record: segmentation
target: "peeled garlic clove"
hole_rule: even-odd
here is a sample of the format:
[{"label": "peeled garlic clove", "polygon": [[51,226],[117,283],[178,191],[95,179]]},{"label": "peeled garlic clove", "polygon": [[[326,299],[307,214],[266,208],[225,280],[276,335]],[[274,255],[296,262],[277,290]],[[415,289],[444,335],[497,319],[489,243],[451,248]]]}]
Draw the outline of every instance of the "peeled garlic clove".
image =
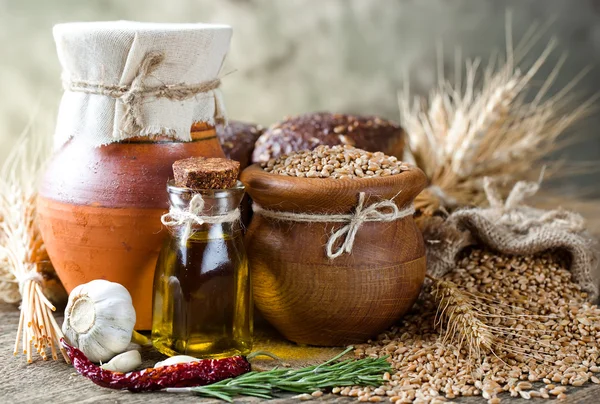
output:
[{"label": "peeled garlic clove", "polygon": [[100,366],[103,369],[112,371],[117,372],[126,373],[134,370],[141,365],[142,361],[139,351],[135,350],[131,350],[118,355],[113,358],[108,362]]},{"label": "peeled garlic clove", "polygon": [[141,334],[134,330],[132,334],[131,343],[139,345],[141,347],[148,347],[152,346],[152,342],[151,342],[150,338],[146,337],[145,335]]},{"label": "peeled garlic clove", "polygon": [[107,361],[126,350],[130,342],[136,317],[129,292],[122,285],[104,280],[95,280],[86,284],[80,285],[72,290],[65,312],[65,318],[62,328],[64,334],[69,343],[78,348],[93,362],[100,362]]},{"label": "peeled garlic clove", "polygon": [[178,356],[173,356],[166,359],[162,361],[156,363],[154,367],[157,368],[159,367],[172,365],[182,363],[187,363],[199,361],[200,359],[193,357],[185,355],[176,355]]}]

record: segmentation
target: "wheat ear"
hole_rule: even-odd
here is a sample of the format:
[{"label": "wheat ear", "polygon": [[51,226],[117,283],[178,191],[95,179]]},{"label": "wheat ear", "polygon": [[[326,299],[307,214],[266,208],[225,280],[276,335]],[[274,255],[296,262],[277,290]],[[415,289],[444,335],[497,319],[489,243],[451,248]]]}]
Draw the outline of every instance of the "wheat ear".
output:
[{"label": "wheat ear", "polygon": [[32,362],[34,348],[45,361],[49,349],[52,359],[58,359],[57,353],[59,349],[67,363],[69,360],[59,342],[63,335],[53,316],[55,308],[43,293],[41,286],[42,277],[37,269],[48,259],[36,221],[37,178],[45,160],[45,150],[42,142],[33,143],[29,133],[25,132],[0,170],[0,237],[0,255],[3,264],[0,269],[8,280],[17,285],[21,296],[20,318],[14,348],[14,355],[18,354],[21,345],[28,362]]},{"label": "wheat ear", "polygon": [[[542,66],[548,63],[557,43],[552,38],[530,67],[518,66],[525,56],[540,39],[544,30],[528,32],[514,49],[509,16],[507,16],[506,62],[502,63],[494,57],[480,70],[480,59],[465,62],[465,77],[456,73],[455,84],[441,77],[439,84],[431,91],[428,103],[420,97],[411,97],[407,84],[398,96],[401,123],[408,136],[406,159],[416,162],[429,178],[431,186],[416,198],[415,203],[418,212],[428,216],[466,206],[482,206],[488,203],[482,184],[485,177],[493,178],[500,184],[506,184],[501,191],[506,194],[513,182],[534,179],[533,165],[546,163],[550,155],[568,144],[566,134],[568,129],[593,111],[597,96],[582,99],[574,93],[574,88],[589,70],[585,69],[562,88],[552,94],[548,94],[566,58],[562,56],[537,90],[535,84]],[[547,173],[548,178],[567,171],[558,159]]]},{"label": "wheat ear", "polygon": [[435,324],[439,329],[444,343],[449,342],[457,346],[460,351],[466,345],[469,354],[480,360],[482,356],[491,351],[494,344],[494,337],[489,328],[485,323],[479,311],[474,308],[472,298],[461,291],[457,285],[450,281],[444,280],[427,275],[428,279],[433,283],[431,293],[438,307],[436,315]]}]

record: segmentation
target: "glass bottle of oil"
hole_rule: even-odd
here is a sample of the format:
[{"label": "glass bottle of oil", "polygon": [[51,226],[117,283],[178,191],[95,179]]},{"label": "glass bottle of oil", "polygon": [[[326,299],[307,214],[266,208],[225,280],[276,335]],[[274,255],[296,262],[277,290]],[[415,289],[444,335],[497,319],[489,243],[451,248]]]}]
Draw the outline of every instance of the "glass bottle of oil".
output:
[{"label": "glass bottle of oil", "polygon": [[[157,349],[167,355],[185,354],[197,357],[217,357],[247,354],[251,350],[252,338],[252,314],[253,308],[247,258],[245,253],[240,222],[236,220],[232,222],[193,224],[189,238],[185,236],[184,225],[169,226],[170,235],[165,242],[157,263],[154,284],[152,342]],[[196,190],[177,187],[171,182],[167,185],[171,206],[186,212],[194,195],[200,193],[204,201],[204,206],[198,216],[211,216],[226,215],[238,208],[244,194],[244,186],[239,181],[233,189]]]}]

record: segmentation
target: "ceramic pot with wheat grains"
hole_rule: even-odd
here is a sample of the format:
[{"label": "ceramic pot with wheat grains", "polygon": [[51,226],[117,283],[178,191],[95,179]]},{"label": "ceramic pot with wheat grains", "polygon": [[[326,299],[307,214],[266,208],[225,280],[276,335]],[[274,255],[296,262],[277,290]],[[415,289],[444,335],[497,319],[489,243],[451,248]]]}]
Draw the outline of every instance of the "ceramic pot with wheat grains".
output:
[{"label": "ceramic pot with wheat grains", "polygon": [[413,219],[413,200],[427,184],[425,174],[416,167],[401,162],[380,152],[371,153],[349,146],[323,146],[310,151],[297,152],[248,167],[242,174],[241,179],[254,202],[254,215],[246,236],[246,240],[256,305],[265,318],[289,340],[303,344],[326,346],[338,346],[363,342],[383,331],[397,321],[412,305],[420,293],[425,274],[425,249],[422,237]]},{"label": "ceramic pot with wheat grains", "polygon": [[38,205],[40,227],[50,258],[67,290],[94,279],[105,279],[123,284],[131,293],[137,316],[136,329],[150,329],[153,275],[156,261],[165,233],[159,217],[169,209],[166,187],[174,161],[193,156],[224,157],[213,126],[224,118],[218,76],[230,42],[231,28],[227,26],[199,24],[155,24],[120,21],[116,22],[77,23],[60,24],[54,27],[54,35],[63,72],[64,93],[59,110],[55,136],[55,152],[40,183]]}]

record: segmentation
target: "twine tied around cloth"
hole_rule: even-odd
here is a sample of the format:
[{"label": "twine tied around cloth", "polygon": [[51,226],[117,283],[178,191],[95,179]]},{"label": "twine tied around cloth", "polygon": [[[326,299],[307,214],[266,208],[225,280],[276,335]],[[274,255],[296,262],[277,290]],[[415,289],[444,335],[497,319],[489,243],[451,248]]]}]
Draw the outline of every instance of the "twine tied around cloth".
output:
[{"label": "twine tied around cloth", "polygon": [[221,80],[217,78],[196,84],[187,84],[183,83],[173,84],[164,84],[157,86],[146,86],[144,82],[163,62],[165,58],[163,52],[152,51],[145,55],[130,85],[113,85],[89,81],[64,79],[63,88],[69,91],[108,96],[120,100],[125,107],[125,111],[121,124],[121,132],[131,136],[144,127],[142,122],[143,112],[142,108],[145,99],[150,97],[181,101],[194,97],[198,94],[217,89],[221,85]]},{"label": "twine tied around cloth", "polygon": [[498,224],[508,226],[515,231],[522,233],[526,233],[532,228],[543,226],[549,226],[555,228],[561,228],[573,233],[579,233],[585,230],[585,219],[579,214],[560,208],[548,211],[544,211],[530,207],[525,204],[525,200],[536,194],[539,190],[543,179],[545,168],[544,166],[537,182],[529,181],[520,181],[516,183],[504,201],[500,195],[491,178],[485,176],[483,185],[490,207],[486,212],[494,213],[495,217],[492,219]]},{"label": "twine tied around cloth", "polygon": [[223,215],[202,215],[205,206],[205,202],[201,194],[196,194],[192,197],[187,210],[183,210],[175,206],[171,206],[170,211],[160,217],[162,224],[168,227],[185,226],[181,235],[181,241],[184,246],[193,233],[191,227],[195,224],[201,225],[206,223],[211,224],[234,222],[240,220],[240,211],[238,207],[236,209]]},{"label": "twine tied around cloth", "polygon": [[[414,214],[415,210],[413,204],[403,209],[399,209],[392,199],[378,202],[365,207],[366,194],[360,191],[358,203],[353,214],[320,214],[298,213],[270,210],[264,209],[255,203],[253,205],[253,212],[268,218],[285,221],[313,223],[317,222],[322,223],[330,222],[337,223],[347,223],[331,235],[326,246],[326,254],[328,258],[334,259],[345,253],[351,254],[356,236],[356,234],[364,222],[391,222]],[[340,246],[336,249],[334,248],[339,240],[343,240]]]}]

